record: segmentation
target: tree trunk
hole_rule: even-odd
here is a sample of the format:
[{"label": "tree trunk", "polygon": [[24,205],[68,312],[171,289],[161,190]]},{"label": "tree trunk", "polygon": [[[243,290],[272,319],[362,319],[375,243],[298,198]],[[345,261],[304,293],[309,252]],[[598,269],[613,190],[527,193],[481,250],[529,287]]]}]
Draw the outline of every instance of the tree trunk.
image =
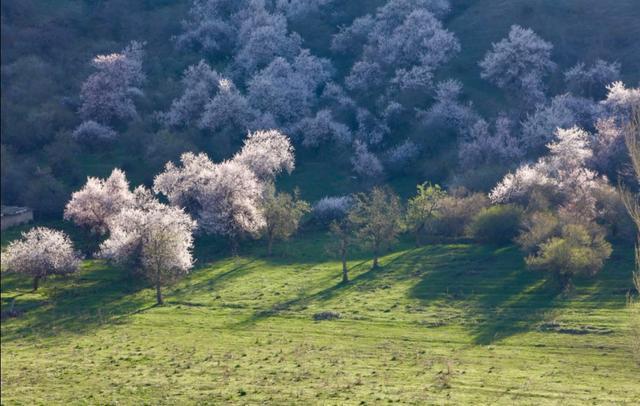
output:
[{"label": "tree trunk", "polygon": [[348,283],[349,281],[347,263],[346,258],[346,254],[343,253],[342,258],[342,282],[344,283]]},{"label": "tree trunk", "polygon": [[34,292],[38,290],[40,277],[39,276],[35,276],[33,282],[33,290]]},{"label": "tree trunk", "polygon": [[162,305],[164,304],[162,295],[161,290],[160,282],[158,280],[156,283],[156,295],[157,303],[158,305]]},{"label": "tree trunk", "polygon": [[374,250],[374,255],[372,268],[374,269],[379,267],[378,260],[378,254],[377,249],[375,252]]},{"label": "tree trunk", "polygon": [[570,274],[562,273],[558,273],[557,275],[561,290],[563,293],[567,293],[571,290],[572,284],[572,275]]},{"label": "tree trunk", "polygon": [[156,293],[157,305],[163,305],[164,303],[161,290],[161,285],[160,272],[158,269],[156,277]]}]

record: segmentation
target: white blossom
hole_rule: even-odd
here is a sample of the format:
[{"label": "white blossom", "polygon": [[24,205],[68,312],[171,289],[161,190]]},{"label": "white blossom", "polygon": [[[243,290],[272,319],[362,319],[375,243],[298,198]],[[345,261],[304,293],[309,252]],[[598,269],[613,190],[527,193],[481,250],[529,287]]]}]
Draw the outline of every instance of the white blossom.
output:
[{"label": "white blossom", "polygon": [[294,149],[288,137],[276,130],[271,130],[267,131],[258,131],[248,135],[240,152],[233,157],[233,161],[245,166],[251,170],[260,180],[272,180],[279,174],[284,171],[291,173],[295,166]]},{"label": "white blossom", "polygon": [[137,96],[142,94],[140,87],[146,78],[142,68],[142,61],[144,54],[143,43],[133,41],[120,53],[115,53],[107,55],[98,55],[93,59],[92,64],[97,71],[90,76],[83,84],[81,90],[81,95],[82,104],[80,108],[80,114],[87,120],[94,120],[101,123],[107,123],[115,119],[130,119],[136,117],[137,113],[132,96]]},{"label": "white blossom", "polygon": [[372,153],[368,150],[367,145],[359,140],[354,141],[354,154],[351,160],[354,172],[363,178],[368,179],[376,179],[382,177],[384,172],[384,168],[380,160]]},{"label": "white blossom", "polygon": [[110,236],[100,246],[100,256],[106,258],[123,265],[140,268],[144,273],[156,286],[159,304],[163,303],[160,291],[161,284],[188,272],[192,268],[194,261],[191,253],[193,246],[193,232],[197,224],[181,208],[165,205],[152,198],[151,192],[141,189],[136,190],[136,195],[143,200],[132,207],[126,208],[109,220]]},{"label": "white blossom", "polygon": [[84,121],[73,131],[72,135],[75,140],[88,143],[104,141],[110,141],[117,138],[118,134],[111,128],[109,126],[103,125],[92,120]]},{"label": "white blossom", "polygon": [[525,200],[537,189],[547,189],[559,202],[560,207],[566,212],[579,217],[592,219],[597,215],[595,192],[608,182],[605,177],[599,177],[597,173],[587,168],[586,165],[593,155],[589,145],[590,135],[585,131],[577,127],[567,129],[557,129],[555,140],[547,145],[549,152],[547,156],[540,158],[535,165],[522,165],[515,173],[506,175],[504,179],[491,191],[490,198],[495,203],[515,202]]},{"label": "white blossom", "polygon": [[176,37],[177,45],[182,48],[192,48],[201,49],[208,53],[219,52],[229,52],[237,41],[237,31],[238,21],[237,14],[248,5],[246,0],[194,0],[189,11],[189,18],[182,23],[184,32]]},{"label": "white blossom", "polygon": [[482,71],[481,76],[499,87],[519,94],[527,102],[540,102],[543,95],[542,80],[557,66],[551,60],[551,53],[553,45],[543,40],[530,29],[526,29],[517,25],[513,25],[507,38],[492,45],[492,50],[488,52],[480,63]]},{"label": "white blossom", "polygon": [[469,130],[468,134],[461,142],[459,148],[459,156],[460,162],[463,168],[468,169],[474,168],[484,164],[500,162],[505,166],[510,166],[513,162],[517,162],[523,157],[524,153],[520,145],[520,141],[512,133],[513,129],[513,125],[510,119],[505,116],[499,116],[495,122],[495,131],[492,133],[487,122],[482,119],[478,120]]},{"label": "white blossom", "polygon": [[245,235],[257,235],[264,226],[265,222],[260,203],[264,189],[264,185],[248,167],[236,161],[226,161],[217,165],[206,185],[200,190],[199,197],[203,208],[199,213],[198,222],[205,232],[229,237],[233,241]]},{"label": "white blossom", "polygon": [[89,228],[93,232],[99,234],[105,234],[108,230],[108,225],[109,219],[133,203],[134,197],[129,189],[129,185],[124,172],[116,168],[107,179],[101,179],[93,177],[88,177],[87,182],[83,188],[73,193],[71,199],[66,205],[64,213],[64,218],[71,221],[80,226]]},{"label": "white blossom", "polygon": [[460,131],[463,131],[470,127],[472,123],[476,122],[479,118],[477,114],[474,110],[471,102],[463,103],[460,99],[462,95],[462,83],[457,80],[447,80],[437,84],[435,91],[435,103],[424,111],[419,111],[419,117],[423,124],[429,126],[440,125]]},{"label": "white blossom", "polygon": [[302,145],[306,147],[316,147],[323,143],[332,142],[343,144],[347,144],[351,142],[352,138],[352,134],[350,130],[346,125],[334,120],[330,110],[324,109],[318,112],[314,117],[307,117],[303,119],[294,126],[293,131],[302,141]]},{"label": "white blossom", "polygon": [[238,132],[246,132],[255,115],[248,102],[245,97],[241,94],[231,81],[227,79],[221,79],[218,86],[219,90],[217,94],[211,99],[207,103],[199,123],[200,128],[205,128],[213,132],[219,131],[223,129],[229,129]]},{"label": "white blossom", "polygon": [[34,278],[34,290],[38,288],[38,281],[52,275],[60,275],[72,273],[78,270],[80,258],[74,250],[72,242],[64,232],[42,227],[37,227],[22,233],[21,239],[12,241],[2,255],[2,263],[8,272],[13,272],[27,275]]},{"label": "white blossom", "polygon": [[350,209],[353,205],[353,198],[350,196],[325,196],[313,204],[312,209],[312,216],[318,221],[324,224],[328,224],[332,221],[345,217]]},{"label": "white blossom", "polygon": [[202,116],[205,106],[218,89],[221,79],[220,75],[207,64],[202,59],[199,63],[188,67],[184,72],[182,82],[184,89],[182,95],[173,101],[169,110],[160,115],[162,121],[167,125],[171,127],[180,127],[190,124]]},{"label": "white blossom", "polygon": [[234,58],[234,66],[244,75],[250,75],[259,70],[264,68],[276,58],[280,57],[290,62],[299,52],[302,40],[298,34],[288,32],[287,22],[285,16],[279,13],[270,13],[262,1],[253,1],[242,13],[242,21],[239,28],[237,49]]},{"label": "white blossom", "polygon": [[368,110],[363,108],[358,108],[356,116],[357,122],[356,138],[361,141],[365,142],[366,144],[373,145],[381,143],[390,132],[391,130],[385,122],[374,115]]},{"label": "white blossom", "polygon": [[581,61],[564,73],[565,80],[570,90],[576,94],[582,94],[586,96],[599,96],[606,90],[606,86],[621,79],[621,75],[620,71],[621,65],[617,62],[610,63],[601,59],[597,59],[592,66],[588,67]]}]

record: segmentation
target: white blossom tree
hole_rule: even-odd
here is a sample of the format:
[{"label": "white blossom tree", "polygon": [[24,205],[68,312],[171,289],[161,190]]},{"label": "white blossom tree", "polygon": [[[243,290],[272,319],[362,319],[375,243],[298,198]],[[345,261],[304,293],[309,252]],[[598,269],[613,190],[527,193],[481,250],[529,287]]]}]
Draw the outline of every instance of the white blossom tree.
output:
[{"label": "white blossom tree", "polygon": [[511,121],[508,117],[501,115],[495,121],[495,130],[492,132],[488,123],[482,119],[477,121],[470,129],[467,136],[462,141],[459,146],[458,154],[461,166],[465,169],[470,169],[475,168],[484,164],[500,162],[505,166],[509,166],[512,162],[517,162],[523,157],[524,153],[520,145],[520,142],[512,133],[514,127]]},{"label": "white blossom tree", "polygon": [[104,179],[93,177],[88,177],[87,182],[83,188],[73,193],[71,199],[66,205],[64,213],[64,218],[73,222],[79,226],[85,227],[91,230],[94,234],[102,235],[106,234],[108,230],[109,219],[133,203],[134,197],[129,188],[129,184],[123,171],[116,168],[112,172],[108,178]]},{"label": "white blossom tree", "polygon": [[363,52],[353,66],[345,81],[347,88],[365,95],[379,93],[382,86],[388,83],[394,85],[384,90],[427,90],[432,84],[434,72],[460,50],[460,45],[454,34],[444,28],[439,18],[448,12],[449,6],[448,1],[417,1],[393,0],[377,9],[375,16],[368,15],[354,20],[351,26],[344,28],[333,37],[332,47],[335,51],[352,52],[361,48]]},{"label": "white blossom tree", "polygon": [[197,155],[190,153],[182,154],[180,167],[168,162],[164,172],[156,176],[154,183],[154,192],[164,194],[171,203],[184,208],[197,219],[199,227],[203,232],[227,237],[231,244],[231,249],[235,254],[240,239],[246,236],[257,236],[266,224],[262,205],[264,189],[282,171],[291,171],[294,167],[293,148],[287,137],[274,130],[257,132],[249,135],[243,148],[230,160],[215,164],[204,154]]},{"label": "white blossom tree", "polygon": [[554,97],[546,104],[539,104],[532,113],[527,114],[521,125],[522,138],[522,145],[527,153],[531,153],[538,154],[544,151],[545,145],[553,140],[555,129],[560,128],[566,129],[577,125],[581,127],[592,126],[597,119],[602,115],[602,109],[598,104],[586,99],[579,98],[567,94]]},{"label": "white blossom tree", "polygon": [[294,125],[292,131],[301,140],[303,146],[313,148],[325,143],[334,142],[338,144],[347,144],[351,142],[352,138],[351,130],[345,124],[335,121],[331,112],[329,109],[324,109],[317,112],[316,116],[310,117],[306,117]]},{"label": "white blossom tree", "polygon": [[606,87],[612,83],[620,80],[621,74],[621,64],[617,62],[610,63],[601,59],[597,59],[589,68],[584,62],[580,62],[575,65],[564,73],[564,78],[570,91],[575,94],[598,98],[602,97],[606,92]]},{"label": "white blossom tree", "polygon": [[103,124],[116,120],[126,120],[136,117],[137,113],[133,98],[142,94],[140,87],[145,80],[145,76],[142,65],[144,53],[143,49],[144,43],[133,41],[119,53],[114,53],[106,55],[98,55],[92,61],[92,65],[97,71],[90,76],[82,85],[80,97],[82,102],[80,109],[81,116],[86,120],[93,120]]},{"label": "white blossom tree", "polygon": [[607,86],[608,93],[606,99],[601,102],[608,114],[614,116],[618,124],[627,125],[630,121],[634,110],[640,109],[640,88],[627,88],[623,82],[619,81]]},{"label": "white blossom tree", "polygon": [[385,121],[379,118],[368,110],[364,108],[358,108],[356,112],[357,128],[355,136],[356,139],[370,145],[376,145],[382,143],[391,130]]},{"label": "white blossom tree", "polygon": [[361,177],[365,179],[373,180],[381,178],[384,173],[384,169],[383,165],[376,155],[370,152],[366,144],[358,140],[354,141],[354,154],[351,160],[354,172]]},{"label": "white blossom tree", "polygon": [[164,195],[172,205],[176,205],[185,209],[197,218],[200,211],[204,209],[202,198],[203,191],[213,179],[216,166],[205,153],[195,154],[188,152],[181,155],[181,166],[177,166],[171,162],[166,163],[164,172],[157,175],[154,179],[153,192]]},{"label": "white blossom tree", "polygon": [[183,73],[182,84],[184,89],[182,95],[173,101],[168,111],[160,114],[160,118],[167,126],[174,127],[179,127],[187,125],[194,122],[202,116],[205,106],[218,89],[221,79],[220,75],[207,64],[202,59],[199,63],[188,67]]},{"label": "white blossom tree", "polygon": [[194,0],[189,11],[189,17],[182,22],[184,32],[175,38],[178,47],[201,50],[207,53],[213,53],[217,52],[228,53],[235,47],[237,41],[239,18],[239,12],[245,8],[248,2],[244,0]]},{"label": "white blossom tree", "polygon": [[76,272],[80,263],[80,258],[76,252],[69,237],[64,232],[42,227],[37,227],[22,233],[21,239],[12,241],[2,256],[2,261],[7,271],[26,275],[33,278],[33,291],[37,290],[40,280],[44,279],[51,275],[63,275]]},{"label": "white blossom tree", "polygon": [[330,64],[326,60],[317,58],[304,51],[291,63],[280,57],[276,58],[264,69],[256,73],[248,83],[248,99],[252,107],[262,112],[271,114],[280,126],[285,126],[296,122],[309,115],[312,108],[317,102],[316,90],[330,78]]},{"label": "white blossom tree", "polygon": [[259,131],[249,134],[245,140],[242,148],[233,158],[233,162],[237,163],[246,167],[253,172],[258,179],[268,181],[272,181],[276,176],[284,171],[291,173],[295,166],[295,162],[294,149],[288,137],[276,130],[270,130],[268,131]]},{"label": "white blossom tree", "polygon": [[199,126],[214,132],[227,130],[226,131],[237,133],[246,132],[255,116],[255,112],[251,108],[248,102],[231,81],[227,79],[223,79],[219,81],[217,94],[207,102],[199,122]]},{"label": "white blossom tree", "polygon": [[471,102],[465,103],[460,100],[462,97],[462,83],[457,80],[447,80],[436,84],[434,102],[429,108],[424,111],[419,111],[418,117],[424,125],[429,126],[438,125],[460,131],[464,131],[480,118],[473,108]]},{"label": "white blossom tree", "polygon": [[155,285],[157,305],[163,304],[163,298],[161,289],[163,285],[188,272],[193,266],[193,260],[191,252],[193,245],[193,232],[197,224],[181,208],[164,205],[153,198],[150,192],[140,188],[136,190],[138,202],[134,207],[126,208],[109,220],[110,237],[100,245],[100,256],[124,265],[139,267],[143,274]]},{"label": "white blossom tree", "polygon": [[205,232],[219,235],[229,238],[232,253],[236,255],[240,238],[247,236],[257,237],[266,224],[261,203],[265,185],[248,167],[232,159],[216,165],[213,176],[200,191],[199,199],[203,208],[198,214],[198,222]]},{"label": "white blossom tree", "polygon": [[544,100],[544,88],[543,81],[550,72],[555,69],[555,63],[550,59],[553,45],[540,38],[533,30],[513,25],[509,33],[508,37],[492,45],[492,50],[488,52],[479,64],[482,70],[481,74],[482,78],[509,92],[526,103],[537,102]]},{"label": "white blossom tree", "polygon": [[391,169],[397,171],[401,171],[410,167],[416,160],[420,153],[420,146],[408,139],[386,151],[386,166]]},{"label": "white blossom tree", "polygon": [[289,32],[286,17],[282,14],[277,12],[271,13],[267,9],[264,1],[253,1],[240,13],[242,20],[239,26],[238,39],[233,62],[236,69],[244,76],[248,76],[270,64],[276,58],[282,58],[290,62],[299,52],[302,40],[297,33]]},{"label": "white blossom tree", "polygon": [[541,158],[533,165],[526,164],[517,169],[515,173],[508,174],[490,193],[491,200],[495,203],[517,202],[528,199],[535,190],[548,190],[554,200],[558,200],[558,205],[569,215],[584,219],[593,219],[597,215],[595,191],[600,188],[607,186],[607,179],[587,167],[587,163],[591,160],[593,153],[590,147],[590,134],[577,127],[567,129],[557,129],[555,142],[548,144],[549,154]]},{"label": "white blossom tree", "polygon": [[616,175],[622,165],[628,164],[628,158],[625,143],[625,128],[616,123],[616,119],[612,117],[599,119],[596,124],[596,132],[593,137],[592,143],[593,153],[593,165],[599,172],[607,174]]},{"label": "white blossom tree", "polygon": [[118,133],[108,126],[96,122],[92,120],[88,120],[83,122],[73,131],[72,135],[74,139],[80,142],[91,144],[111,141],[118,137]]}]

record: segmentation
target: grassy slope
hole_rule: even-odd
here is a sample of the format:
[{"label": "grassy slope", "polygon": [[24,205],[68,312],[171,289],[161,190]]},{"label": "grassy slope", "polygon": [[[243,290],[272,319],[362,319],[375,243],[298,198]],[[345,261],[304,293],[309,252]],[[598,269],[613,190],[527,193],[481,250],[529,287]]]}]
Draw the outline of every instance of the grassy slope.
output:
[{"label": "grassy slope", "polygon": [[[252,246],[238,259],[221,259],[218,246],[202,242],[198,248],[199,268],[167,292],[167,307],[153,307],[153,291],[127,278],[123,272],[96,261],[86,261],[80,275],[66,280],[47,280],[41,293],[28,293],[28,280],[6,275],[2,278],[2,309],[16,295],[16,308],[29,309],[22,317],[2,322],[2,404],[67,403],[183,404],[207,402],[356,404],[360,402],[451,403],[545,404],[630,403],[640,400],[639,370],[630,360],[628,344],[628,312],[624,306],[632,257],[629,249],[617,249],[606,270],[594,280],[578,280],[575,294],[569,298],[558,296],[555,286],[539,274],[524,271],[521,256],[513,247],[500,249],[463,244],[435,245],[415,249],[404,243],[382,260],[383,268],[374,272],[361,254],[350,263],[353,281],[345,286],[339,284],[339,264],[327,261],[323,248],[325,236],[312,234],[280,248],[276,259],[264,259],[262,247]],[[328,310],[341,312],[341,320],[314,322],[311,315]]]}]

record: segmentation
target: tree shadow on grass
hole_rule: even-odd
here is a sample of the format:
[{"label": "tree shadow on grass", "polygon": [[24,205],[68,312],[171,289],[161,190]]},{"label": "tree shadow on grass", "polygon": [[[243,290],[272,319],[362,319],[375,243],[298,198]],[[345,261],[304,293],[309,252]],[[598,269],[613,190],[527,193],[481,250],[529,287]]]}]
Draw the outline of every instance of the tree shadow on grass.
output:
[{"label": "tree shadow on grass", "polygon": [[[565,296],[560,285],[552,275],[527,270],[521,254],[516,247],[497,248],[486,246],[470,246],[461,256],[444,262],[436,261],[427,266],[420,281],[411,289],[409,296],[418,299],[426,304],[449,303],[464,309],[465,319],[462,323],[469,328],[475,344],[485,345],[533,329],[541,322],[553,317],[555,312],[572,305],[596,305],[616,308],[624,306],[624,301],[619,298],[612,299],[611,292],[603,293],[601,288],[606,285],[611,289],[619,272],[620,264],[630,260],[624,258],[610,261],[600,276],[593,278],[579,278],[575,280],[577,289],[575,295]],[[417,263],[408,267],[420,267]],[[605,282],[610,279],[614,282]]]},{"label": "tree shadow on grass", "polygon": [[10,341],[20,339],[42,337],[50,337],[65,333],[81,334],[96,328],[102,325],[123,322],[127,316],[149,309],[154,297],[136,294],[149,286],[139,278],[133,278],[126,270],[109,267],[100,261],[90,261],[78,275],[47,279],[38,292],[28,292],[29,280],[25,278],[18,278],[11,280],[5,285],[3,274],[2,299],[2,309],[7,308],[15,297],[15,308],[23,313],[19,317],[2,320],[2,340]]},{"label": "tree shadow on grass", "polygon": [[[294,298],[284,301],[275,304],[269,308],[258,311],[246,319],[232,326],[232,328],[241,329],[254,325],[261,321],[277,315],[282,311],[289,310],[296,308],[303,308],[314,302],[322,302],[327,301],[351,289],[362,287],[363,285],[381,281],[382,280],[395,277],[389,271],[395,261],[401,261],[403,256],[408,255],[408,252],[402,252],[389,260],[382,260],[382,265],[376,268],[372,268],[362,271],[370,261],[370,258],[362,260],[349,268],[349,272],[363,271],[346,283],[339,282],[327,288],[318,291],[314,293],[309,293],[317,288],[316,286],[311,286],[301,292]],[[339,277],[338,272],[335,277]]]}]

